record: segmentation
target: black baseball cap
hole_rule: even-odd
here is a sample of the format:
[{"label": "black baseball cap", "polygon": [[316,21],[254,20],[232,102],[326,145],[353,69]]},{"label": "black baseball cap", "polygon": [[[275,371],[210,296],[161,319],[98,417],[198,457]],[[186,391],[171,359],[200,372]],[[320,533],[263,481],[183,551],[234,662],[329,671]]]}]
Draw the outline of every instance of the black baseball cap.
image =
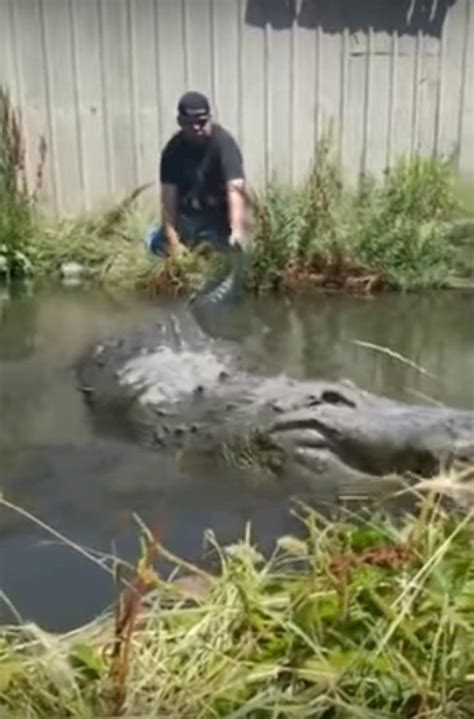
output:
[{"label": "black baseball cap", "polygon": [[194,91],[188,91],[180,99],[178,103],[178,115],[183,118],[197,119],[210,117],[211,111],[210,104],[208,99],[204,94]]}]

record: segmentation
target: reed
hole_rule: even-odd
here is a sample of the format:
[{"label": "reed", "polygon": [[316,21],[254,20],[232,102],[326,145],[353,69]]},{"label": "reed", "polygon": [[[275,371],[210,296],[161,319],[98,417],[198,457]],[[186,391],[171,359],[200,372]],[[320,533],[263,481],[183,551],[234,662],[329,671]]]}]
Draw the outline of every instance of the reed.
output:
[{"label": "reed", "polygon": [[[3,627],[0,633],[0,715],[11,717],[194,717],[299,717],[317,719],[389,718],[462,719],[474,716],[474,513],[470,509],[446,508],[441,495],[460,491],[469,492],[471,508],[473,467],[449,471],[418,486],[419,504],[417,512],[395,520],[381,513],[355,516],[347,512],[331,522],[310,508],[296,503],[293,510],[301,522],[301,534],[279,538],[271,557],[264,558],[252,541],[249,529],[237,544],[221,548],[210,532],[207,537],[220,569],[212,575],[175,557],[140,523],[143,550],[136,567],[115,573],[119,591],[117,606],[88,626],[63,635],[51,635],[32,624]],[[155,569],[155,559],[163,556],[177,567],[172,577],[162,578]],[[108,557],[103,566],[110,570]]]}]

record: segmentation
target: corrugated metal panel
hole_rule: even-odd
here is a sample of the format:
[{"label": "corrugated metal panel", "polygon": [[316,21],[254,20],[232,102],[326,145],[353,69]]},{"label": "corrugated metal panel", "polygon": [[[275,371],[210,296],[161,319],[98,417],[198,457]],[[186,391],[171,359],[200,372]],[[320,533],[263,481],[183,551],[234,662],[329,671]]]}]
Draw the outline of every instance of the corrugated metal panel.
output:
[{"label": "corrugated metal panel", "polygon": [[[275,177],[295,185],[308,170],[315,141],[333,125],[332,135],[347,177],[354,181],[364,172],[380,173],[402,153],[453,154],[463,175],[474,176],[474,77],[472,0],[456,0],[453,4],[436,3],[434,14],[449,10],[436,31],[421,23],[408,30],[388,25],[385,30],[363,16],[355,29],[348,24],[343,0],[317,3],[258,0],[0,0],[0,81],[8,85],[14,102],[22,108],[30,177],[35,175],[38,137],[43,133],[48,143],[48,158],[42,199],[51,210],[72,211],[91,208],[141,183],[156,180],[160,149],[176,128],[176,101],[183,91],[195,86],[211,96],[218,120],[231,130],[242,144],[249,180],[256,186]],[[393,18],[394,0],[380,0],[380,4]]]}]

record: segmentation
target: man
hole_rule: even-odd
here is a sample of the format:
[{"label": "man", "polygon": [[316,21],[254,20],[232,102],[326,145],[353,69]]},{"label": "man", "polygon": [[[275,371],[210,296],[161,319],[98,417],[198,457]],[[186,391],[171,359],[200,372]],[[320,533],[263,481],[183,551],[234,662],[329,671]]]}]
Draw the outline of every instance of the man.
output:
[{"label": "man", "polygon": [[191,248],[203,241],[209,243],[218,249],[225,249],[236,244],[245,245],[246,219],[245,181],[242,155],[238,145],[230,133],[212,120],[209,101],[205,95],[192,91],[184,94],[179,101],[177,118],[180,129],[167,143],[161,155],[160,170],[162,227],[153,226],[148,235],[147,244],[153,254],[179,254],[185,246]]}]

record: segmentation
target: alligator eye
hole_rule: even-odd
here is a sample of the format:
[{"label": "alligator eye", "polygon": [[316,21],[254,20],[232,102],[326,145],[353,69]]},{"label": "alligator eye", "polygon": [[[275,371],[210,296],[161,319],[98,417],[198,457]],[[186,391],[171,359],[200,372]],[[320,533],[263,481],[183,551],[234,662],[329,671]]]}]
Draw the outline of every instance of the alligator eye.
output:
[{"label": "alligator eye", "polygon": [[342,394],[336,391],[332,390],[324,390],[321,395],[321,401],[331,404],[342,404],[353,408],[356,406],[355,403],[349,400]]}]

